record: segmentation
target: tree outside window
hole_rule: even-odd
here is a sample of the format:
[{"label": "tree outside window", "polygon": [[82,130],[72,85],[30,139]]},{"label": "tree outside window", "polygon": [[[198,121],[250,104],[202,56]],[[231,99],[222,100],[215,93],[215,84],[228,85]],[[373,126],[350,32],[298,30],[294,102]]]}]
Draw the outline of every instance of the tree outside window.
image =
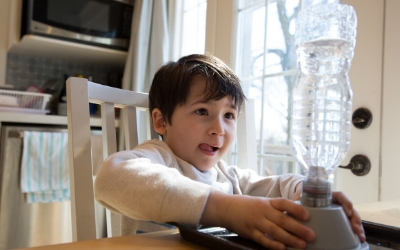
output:
[{"label": "tree outside window", "polygon": [[247,96],[255,100],[256,127],[257,133],[257,149],[259,174],[281,174],[298,172],[295,160],[292,156],[289,145],[291,101],[292,90],[296,77],[296,59],[294,43],[295,20],[299,11],[300,0],[240,0],[238,4],[238,22],[237,37],[236,70],[240,77]]}]

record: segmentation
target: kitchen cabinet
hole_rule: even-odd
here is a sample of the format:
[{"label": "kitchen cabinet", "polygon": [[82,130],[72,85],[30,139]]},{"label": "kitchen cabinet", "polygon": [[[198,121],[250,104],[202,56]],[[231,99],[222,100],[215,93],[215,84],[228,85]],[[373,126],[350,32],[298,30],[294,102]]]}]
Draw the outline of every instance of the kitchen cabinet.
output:
[{"label": "kitchen cabinet", "polygon": [[116,67],[123,67],[125,63],[128,52],[124,51],[105,48],[72,42],[50,38],[34,35],[25,35],[20,38],[22,0],[2,0],[0,11],[0,87],[6,85],[5,81],[7,53],[23,54],[28,56],[49,58],[50,59],[59,59],[84,63],[112,65]]}]

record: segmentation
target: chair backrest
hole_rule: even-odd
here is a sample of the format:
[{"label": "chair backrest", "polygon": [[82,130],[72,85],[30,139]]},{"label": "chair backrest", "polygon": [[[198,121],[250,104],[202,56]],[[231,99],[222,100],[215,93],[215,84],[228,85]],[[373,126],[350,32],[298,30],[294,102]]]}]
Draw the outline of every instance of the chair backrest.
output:
[{"label": "chair backrest", "polygon": [[[139,142],[137,123],[137,109],[142,110],[148,110],[148,94],[114,88],[91,82],[83,78],[70,77],[67,81],[67,111],[68,119],[70,180],[71,204],[72,234],[74,241],[80,240],[95,239],[96,235],[95,205],[93,185],[93,173],[91,147],[91,129],[90,120],[89,103],[99,104],[101,108],[101,119],[103,150],[103,159],[118,151],[116,129],[115,108],[121,108],[120,117],[119,130],[125,137],[124,139],[127,149],[135,147]],[[120,216],[107,211],[107,237],[120,235]],[[147,139],[154,138],[158,138],[158,134],[152,129],[149,112],[146,112],[147,132]]]}]

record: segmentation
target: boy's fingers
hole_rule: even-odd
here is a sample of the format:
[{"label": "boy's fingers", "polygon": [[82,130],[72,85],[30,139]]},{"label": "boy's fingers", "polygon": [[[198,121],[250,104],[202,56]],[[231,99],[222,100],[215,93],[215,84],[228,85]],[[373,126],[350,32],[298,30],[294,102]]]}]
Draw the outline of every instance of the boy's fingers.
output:
[{"label": "boy's fingers", "polygon": [[257,231],[257,232],[253,239],[255,241],[261,245],[268,249],[282,249],[282,250],[286,249],[286,248],[285,244],[282,243],[274,240],[263,233],[259,231]]},{"label": "boy's fingers", "polygon": [[333,192],[332,198],[332,202],[338,203],[338,204],[342,205],[346,215],[350,218],[351,224],[354,231],[358,236],[361,242],[364,242],[366,239],[365,233],[362,224],[361,218],[358,212],[353,208],[353,204],[343,192]]},{"label": "boy's fingers", "polygon": [[308,220],[309,218],[309,214],[307,210],[301,205],[289,200],[285,199],[274,199],[272,200],[271,201],[271,205],[276,209],[280,211],[285,211],[293,216],[302,220]]},{"label": "boy's fingers", "polygon": [[361,242],[364,242],[366,239],[365,233],[362,224],[361,219],[359,213],[355,210],[353,211],[353,215],[351,218],[351,224],[354,231],[359,237]]},{"label": "boy's fingers", "polygon": [[291,200],[293,201],[300,200],[301,194],[301,192],[296,192],[292,198]]},{"label": "boy's fingers", "polygon": [[[276,242],[281,242],[288,246],[294,247],[297,248],[305,248],[307,243],[303,240],[293,235],[287,231],[285,230],[279,225],[267,220],[257,228],[260,232],[264,232],[263,237],[259,236],[259,241],[264,242],[270,244],[276,244]],[[270,246],[265,246],[270,248],[271,249],[275,249],[272,245]]]},{"label": "boy's fingers", "polygon": [[362,225],[354,226],[353,224],[353,229],[358,236],[361,242],[365,242],[366,240],[366,238],[364,230]]},{"label": "boy's fingers", "polygon": [[351,217],[353,214],[353,205],[347,196],[342,192],[333,192],[332,198],[332,202],[335,203],[341,204],[343,208],[345,212],[345,214],[349,217]]},{"label": "boy's fingers", "polygon": [[[271,202],[271,205],[276,209],[270,210],[264,214],[267,221],[262,223],[260,230],[268,230],[264,232],[269,234],[276,239],[279,240],[274,233],[281,237],[284,236],[286,241],[291,240],[293,245],[299,247],[303,247],[302,244],[305,244],[305,240],[309,242],[315,239],[315,233],[309,228],[303,225],[293,217],[299,217],[303,219],[307,219],[309,215],[307,210],[300,205],[288,200],[282,200],[276,200],[276,202]],[[302,239],[300,244],[298,241],[300,237]],[[282,212],[282,210],[287,211],[287,213]],[[270,232],[274,232],[271,235]],[[297,242],[294,242],[295,239]],[[298,211],[303,210],[305,211]],[[289,213],[290,215],[286,214]]]},{"label": "boy's fingers", "polygon": [[298,183],[300,184],[297,184],[295,193],[292,198],[291,200],[296,201],[294,200],[299,200],[301,195],[302,183]]},{"label": "boy's fingers", "polygon": [[[304,240],[303,242],[307,241],[310,242],[315,239],[315,233],[309,228],[300,223],[290,215],[280,212],[275,212],[270,219],[271,221],[281,229],[290,233],[291,234],[286,234],[292,236],[294,235]],[[281,233],[281,232],[277,230],[276,232],[280,233],[280,235],[285,235]],[[297,247],[302,247],[299,243],[295,243],[299,246]],[[274,235],[270,235],[273,236],[274,238]],[[286,239],[289,240],[290,238]]]}]

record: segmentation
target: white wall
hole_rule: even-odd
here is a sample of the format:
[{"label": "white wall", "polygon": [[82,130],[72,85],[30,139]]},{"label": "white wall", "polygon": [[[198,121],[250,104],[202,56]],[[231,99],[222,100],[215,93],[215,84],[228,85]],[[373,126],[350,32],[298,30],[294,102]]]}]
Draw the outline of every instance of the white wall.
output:
[{"label": "white wall", "polygon": [[205,51],[210,53],[214,55],[222,60],[229,66],[233,69],[235,42],[234,44],[235,30],[235,22],[236,24],[235,15],[236,8],[235,3],[237,1],[229,0],[207,0],[206,38]]}]

